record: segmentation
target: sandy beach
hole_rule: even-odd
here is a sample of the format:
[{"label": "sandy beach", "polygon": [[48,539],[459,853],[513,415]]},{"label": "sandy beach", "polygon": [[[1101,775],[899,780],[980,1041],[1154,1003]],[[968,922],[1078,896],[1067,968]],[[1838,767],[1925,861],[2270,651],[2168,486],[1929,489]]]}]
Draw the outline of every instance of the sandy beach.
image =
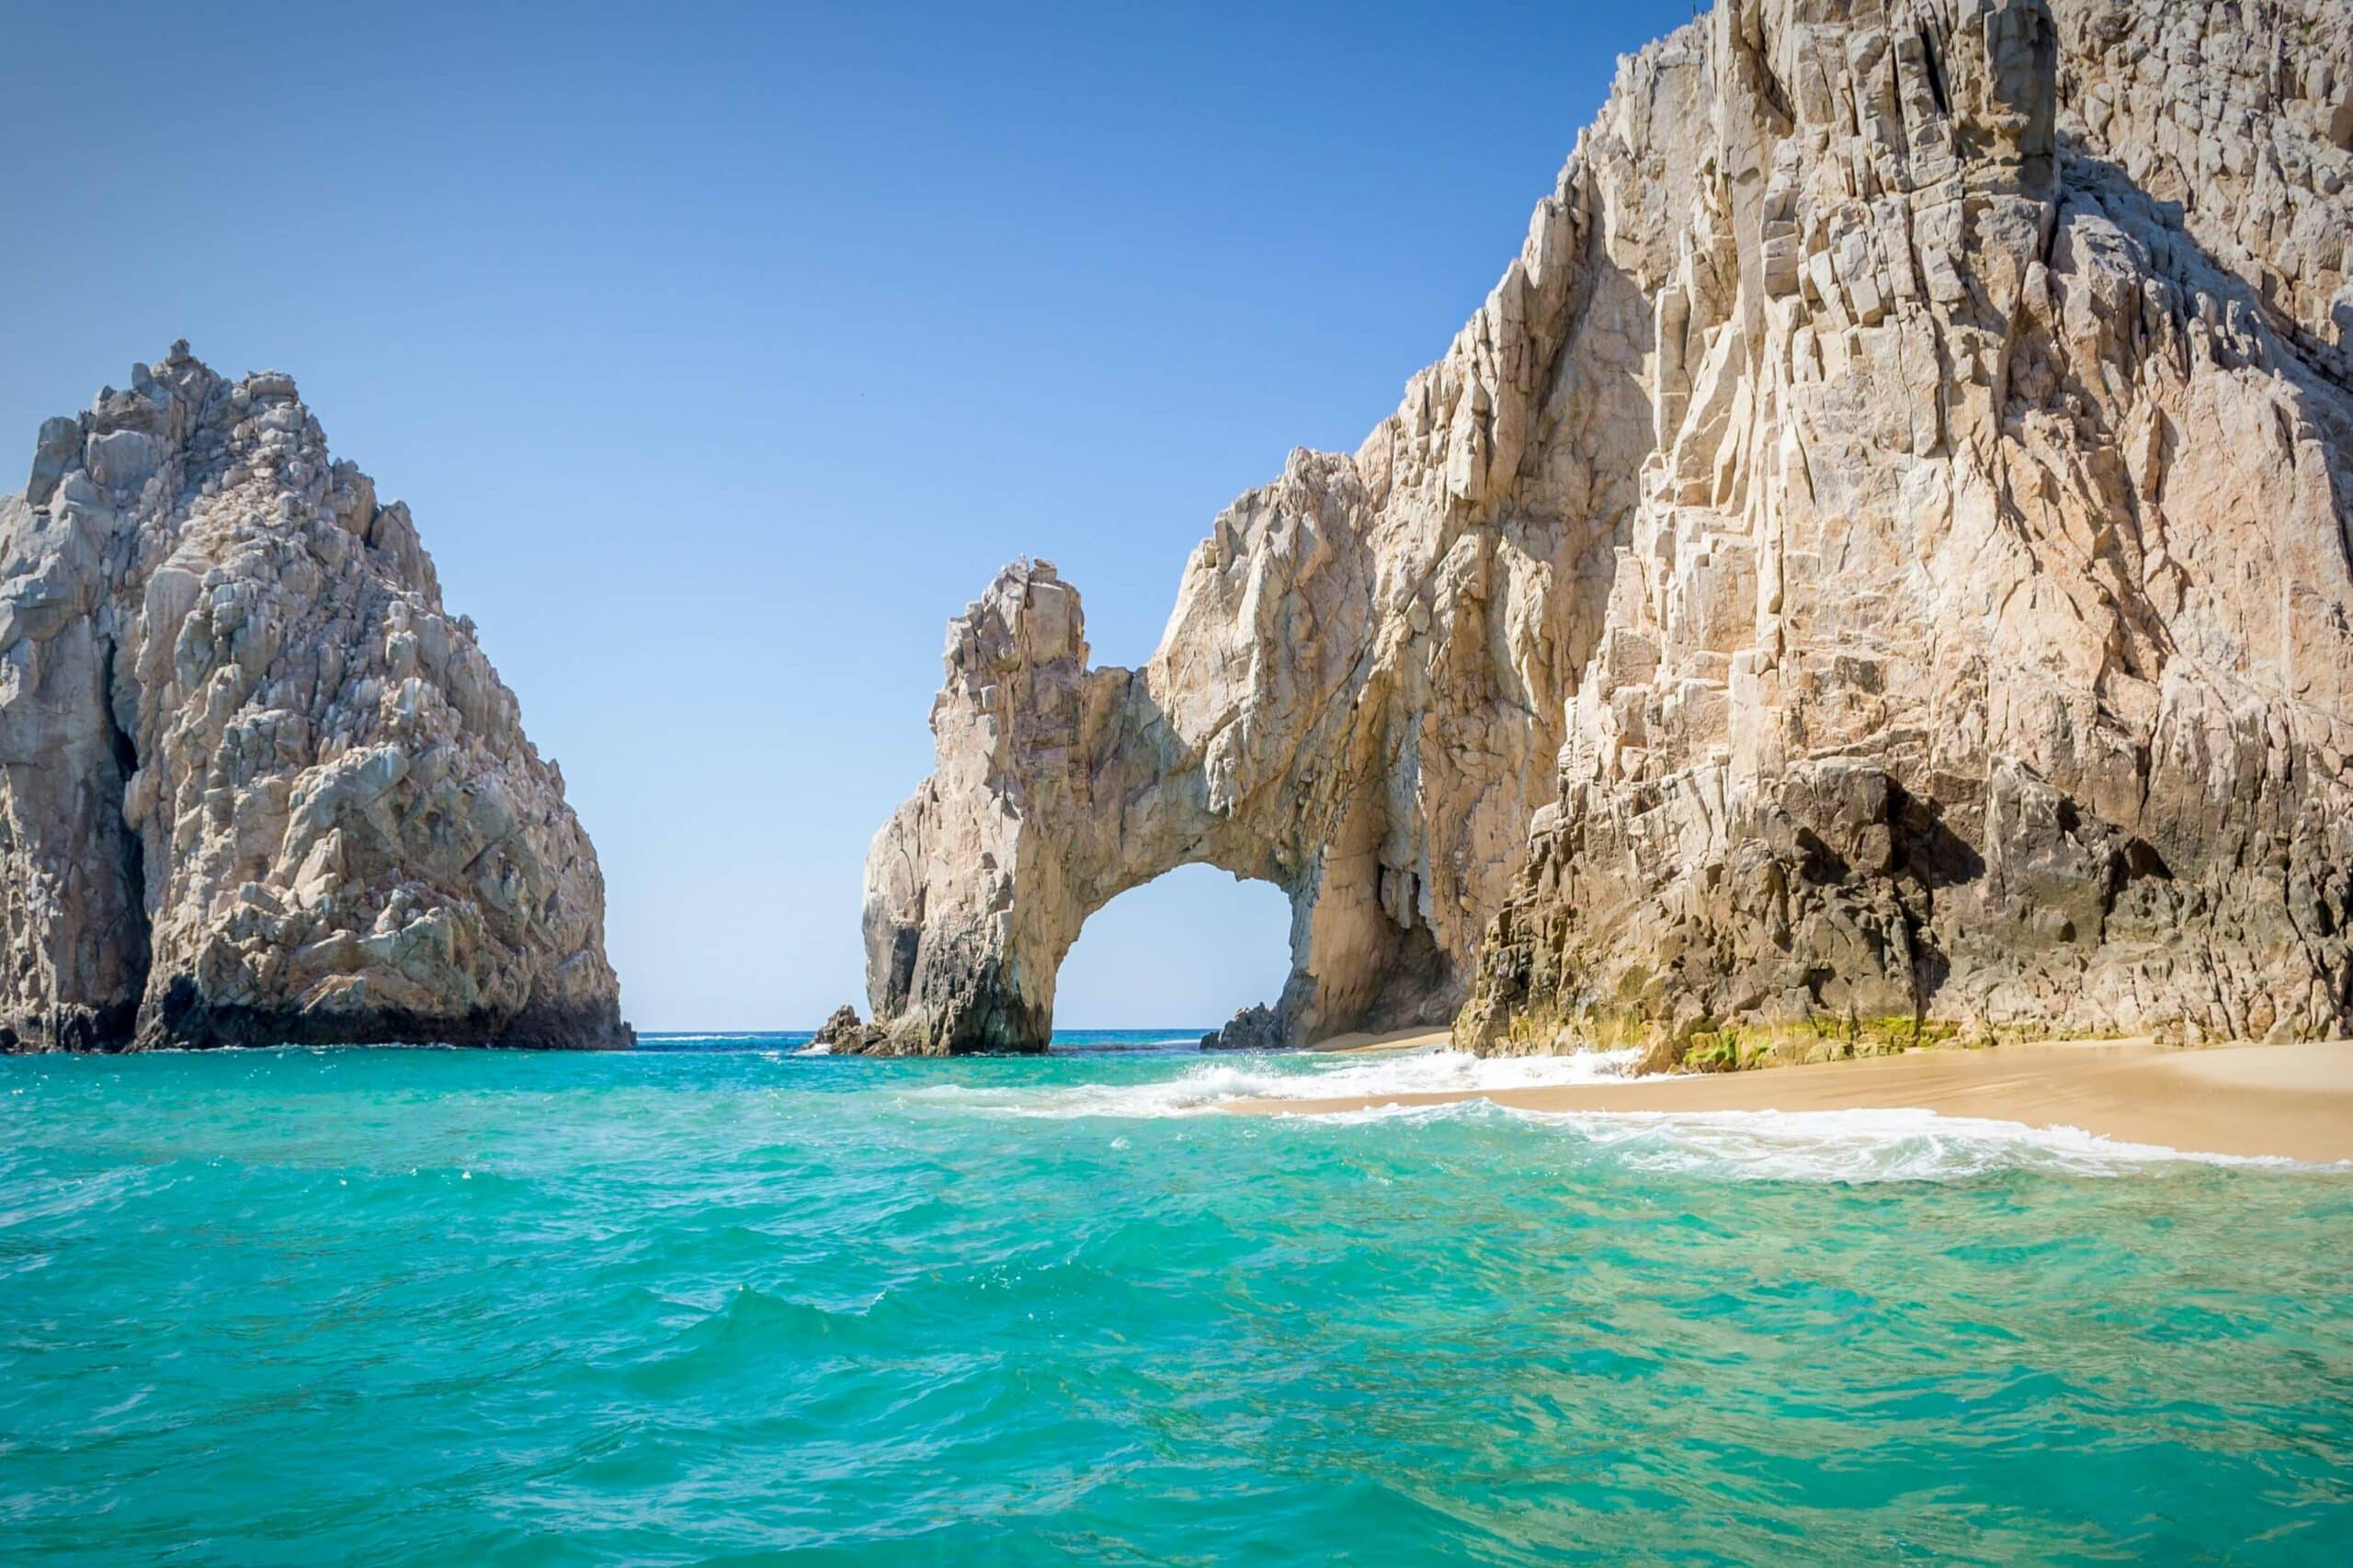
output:
[{"label": "sandy beach", "polygon": [[[1227,1108],[1245,1114],[1318,1114],[1395,1105],[1433,1105],[1483,1097],[1503,1106],[1540,1111],[1688,1111],[1922,1108],[1948,1115],[2075,1128],[2112,1139],[2208,1153],[2280,1156],[2309,1161],[2353,1161],[2353,1040],[2179,1049],[2135,1040],[1928,1050],[1895,1056],[1721,1074],[1642,1078],[1579,1085],[1316,1099],[1238,1101]],[[1360,1051],[1444,1040],[1427,1032],[1340,1046]]]},{"label": "sandy beach", "polygon": [[1362,1054],[1446,1046],[1450,1040],[1450,1031],[1444,1027],[1413,1028],[1379,1033],[1355,1032],[1331,1037],[1310,1048],[1321,1053]]}]

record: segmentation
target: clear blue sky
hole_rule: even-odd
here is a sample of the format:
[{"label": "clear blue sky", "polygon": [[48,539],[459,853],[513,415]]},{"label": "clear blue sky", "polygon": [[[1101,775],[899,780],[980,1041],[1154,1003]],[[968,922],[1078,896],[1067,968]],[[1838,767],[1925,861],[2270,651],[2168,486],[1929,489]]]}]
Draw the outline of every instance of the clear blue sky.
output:
[{"label": "clear blue sky", "polygon": [[[469,613],[600,850],[625,1010],[642,1028],[805,1027],[860,991],[858,873],[870,834],[926,772],[943,622],[1017,553],[1051,557],[1083,591],[1097,661],[1138,663],[1156,642],[1185,556],[1229,499],[1276,474],[1290,446],[1351,449],[1485,295],[1625,52],[1690,17],[1690,4],[739,7],[81,6],[0,0],[0,177],[11,237],[0,250],[0,438],[28,463],[37,426],[184,335],[217,369],[291,371],[336,449],[413,506],[453,610]],[[1129,894],[1091,923],[1065,971],[1058,1021],[1076,1025],[1212,1023],[1280,984],[1288,913],[1277,892],[1197,868]]]}]

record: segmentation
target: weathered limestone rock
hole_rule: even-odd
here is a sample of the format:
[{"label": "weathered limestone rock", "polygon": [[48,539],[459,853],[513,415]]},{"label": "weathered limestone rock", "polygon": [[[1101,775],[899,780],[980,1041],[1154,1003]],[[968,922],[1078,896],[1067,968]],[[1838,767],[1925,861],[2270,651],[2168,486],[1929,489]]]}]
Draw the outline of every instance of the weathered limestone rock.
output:
[{"label": "weathered limestone rock", "polygon": [[1568,1038],[1650,1040],[1657,1062],[1718,1066],[1965,1035],[2146,1031],[2184,1038],[2343,1032],[2353,1021],[2353,402],[2347,372],[2353,163],[2330,131],[2353,64],[2353,10],[2323,0],[2263,7],[2130,0],[1851,6],[1844,30],[1799,4],[1745,4],[1629,64],[1620,97],[1711,98],[1712,120],[1653,121],[1649,153],[1703,175],[1690,194],[1629,165],[1596,188],[1613,234],[1675,233],[1672,267],[1632,240],[1612,253],[1661,305],[1651,394],[1662,415],[1611,578],[1606,632],[1571,704],[1557,799],[1538,814],[1529,865],[1492,931],[1457,1039],[1480,1049],[1546,1049]]},{"label": "weathered limestone rock", "polygon": [[227,381],[189,357],[184,344],[79,415],[43,425],[26,493],[0,500],[0,1050],[360,1041],[598,1046],[630,1040],[602,944],[603,888],[593,850],[563,800],[562,775],[522,735],[516,702],[476,646],[471,621],[445,614],[432,566],[401,503],[381,504],[365,474],[328,457],[324,435],[288,377],[271,371]]},{"label": "weathered limestone rock", "polygon": [[[1294,451],[1281,478],[1231,506],[1188,562],[1161,646],[1142,670],[1088,669],[1078,595],[1044,562],[1012,566],[949,629],[948,680],[933,710],[938,770],[878,837],[868,864],[865,912],[870,1002],[900,1050],[1040,1050],[1049,1036],[1055,971],[1087,915],[1118,894],[1179,865],[1203,861],[1283,888],[1293,906],[1293,967],[1278,1008],[1300,1037],[1445,1021],[1462,998],[1483,925],[1506,895],[1536,800],[1548,790],[1562,715],[1598,598],[1583,585],[1588,552],[1608,546],[1609,511],[1632,503],[1631,475],[1575,460],[1633,439],[1630,411],[1596,403],[1569,438],[1544,506],[1522,506],[1512,484],[1552,388],[1620,381],[1639,367],[1632,324],[1649,307],[1577,261],[1594,244],[1574,165],[1540,207],[1521,255],[1442,362],[1413,379],[1402,407],[1351,457]],[[1569,325],[1588,316],[1620,323],[1563,358]]]},{"label": "weathered limestone rock", "polygon": [[2353,10],[2334,0],[1733,0],[1629,60],[1488,302],[1353,458],[1295,453],[1280,480],[1230,509],[1188,567],[1163,643],[1142,670],[1088,669],[1076,594],[1044,567],[1013,567],[951,629],[933,776],[876,839],[866,884],[870,996],[897,1050],[1035,1049],[1050,1028],[1054,971],[1087,915],[1121,891],[1191,860],[1275,881],[1293,901],[1293,971],[1279,1008],[1304,1039],[1450,1016],[1474,1049],[1542,1049],[1606,1035],[1736,1063],[1768,1043],[1813,1051],[1951,1030],[2259,1035],[2353,1026]]},{"label": "weathered limestone rock", "polygon": [[1262,1004],[1241,1008],[1223,1027],[1202,1037],[1199,1047],[1204,1050],[1233,1051],[1262,1051],[1281,1049],[1290,1043],[1291,1032],[1277,1010]]}]

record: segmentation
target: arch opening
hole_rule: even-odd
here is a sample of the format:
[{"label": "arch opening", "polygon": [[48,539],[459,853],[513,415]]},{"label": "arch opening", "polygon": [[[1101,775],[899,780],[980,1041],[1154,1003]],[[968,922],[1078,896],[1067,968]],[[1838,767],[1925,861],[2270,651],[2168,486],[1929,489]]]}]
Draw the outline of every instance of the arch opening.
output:
[{"label": "arch opening", "polygon": [[1217,1028],[1246,1006],[1277,1004],[1292,969],[1293,912],[1290,899],[1274,883],[1233,876],[1211,865],[1195,863],[1176,868],[1116,896],[1088,916],[1056,971],[1053,1013],[1055,1037],[1128,1029],[1165,1029],[1173,1038]]}]

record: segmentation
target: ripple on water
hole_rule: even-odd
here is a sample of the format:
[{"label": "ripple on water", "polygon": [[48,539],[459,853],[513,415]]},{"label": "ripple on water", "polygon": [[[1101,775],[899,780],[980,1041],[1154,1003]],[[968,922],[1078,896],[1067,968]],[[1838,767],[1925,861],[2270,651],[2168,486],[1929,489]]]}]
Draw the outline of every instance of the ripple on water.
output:
[{"label": "ripple on water", "polygon": [[1901,1114],[1546,1117],[1483,1105],[1278,1122],[1201,1114],[1235,1096],[1376,1094],[1580,1080],[1618,1070],[1610,1059],[1278,1058],[1106,1050],[1080,1059],[916,1063],[793,1058],[791,1036],[676,1040],[640,1054],[574,1058],[359,1051],[0,1064],[9,1119],[0,1176],[0,1531],[32,1561],[690,1561],[796,1551],[835,1561],[2353,1561],[2353,1179],[2339,1172],[2200,1161],[2066,1133]]}]

